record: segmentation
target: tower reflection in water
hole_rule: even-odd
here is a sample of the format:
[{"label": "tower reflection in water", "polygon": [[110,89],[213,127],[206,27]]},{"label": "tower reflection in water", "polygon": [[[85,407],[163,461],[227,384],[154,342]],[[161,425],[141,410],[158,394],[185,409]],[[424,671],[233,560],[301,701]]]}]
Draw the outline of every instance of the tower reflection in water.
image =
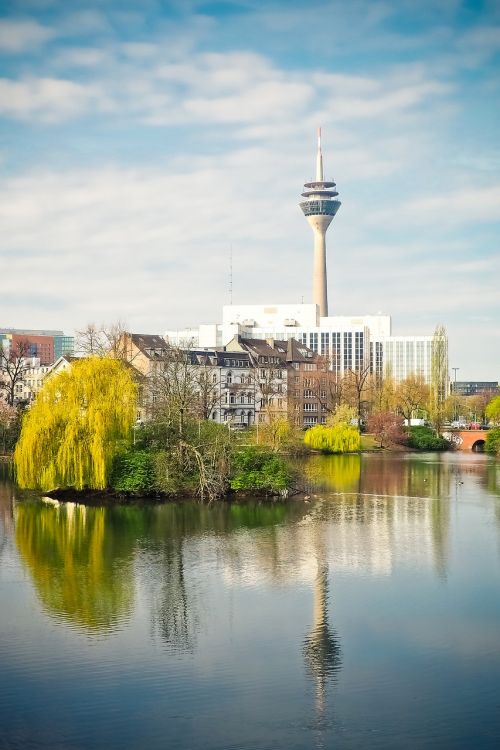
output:
[{"label": "tower reflection in water", "polygon": [[320,729],[325,717],[325,713],[328,683],[334,680],[341,667],[341,652],[338,639],[334,630],[330,627],[328,619],[328,565],[324,560],[318,559],[318,569],[314,584],[313,622],[310,630],[303,643],[303,651],[306,667],[314,682],[316,719]]}]

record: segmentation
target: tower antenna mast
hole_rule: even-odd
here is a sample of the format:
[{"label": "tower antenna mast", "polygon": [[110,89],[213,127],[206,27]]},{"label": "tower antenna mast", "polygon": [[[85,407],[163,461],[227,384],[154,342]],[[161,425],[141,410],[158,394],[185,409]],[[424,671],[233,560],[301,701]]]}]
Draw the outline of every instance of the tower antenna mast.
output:
[{"label": "tower antenna mast", "polygon": [[318,306],[320,318],[328,316],[327,274],[326,253],[326,232],[341,204],[337,198],[338,194],[335,182],[324,178],[323,160],[321,138],[321,128],[318,128],[317,138],[316,177],[313,181],[304,183],[303,201],[299,204],[313,231],[314,239],[313,294],[313,301]]},{"label": "tower antenna mast", "polygon": [[234,304],[233,303],[233,256],[232,245],[231,243],[229,254],[229,291],[230,305]]}]

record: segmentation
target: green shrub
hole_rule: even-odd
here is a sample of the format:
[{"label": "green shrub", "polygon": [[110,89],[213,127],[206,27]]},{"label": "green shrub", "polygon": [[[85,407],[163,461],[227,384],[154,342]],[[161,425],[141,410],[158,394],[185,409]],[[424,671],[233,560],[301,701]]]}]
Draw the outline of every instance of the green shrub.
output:
[{"label": "green shrub", "polygon": [[146,450],[131,450],[120,454],[115,458],[111,481],[111,486],[116,490],[120,492],[128,492],[140,494],[150,493],[156,489],[155,476],[155,454]]},{"label": "green shrub", "polygon": [[315,450],[319,450],[325,453],[344,453],[348,452],[359,451],[361,443],[359,430],[353,426],[343,423],[339,423],[332,426],[317,425],[307,430],[304,436],[304,443],[309,447]]},{"label": "green shrub", "polygon": [[234,490],[240,490],[264,492],[268,494],[284,493],[289,490],[293,479],[293,474],[289,464],[284,458],[269,449],[257,446],[248,446],[236,452],[233,457],[230,480],[230,487]]},{"label": "green shrub", "polygon": [[408,447],[419,450],[428,451],[438,451],[447,450],[450,446],[448,441],[439,435],[431,428],[424,426],[415,426],[408,429]]},{"label": "green shrub", "polygon": [[493,428],[488,431],[485,443],[485,451],[493,455],[500,455],[500,428]]}]

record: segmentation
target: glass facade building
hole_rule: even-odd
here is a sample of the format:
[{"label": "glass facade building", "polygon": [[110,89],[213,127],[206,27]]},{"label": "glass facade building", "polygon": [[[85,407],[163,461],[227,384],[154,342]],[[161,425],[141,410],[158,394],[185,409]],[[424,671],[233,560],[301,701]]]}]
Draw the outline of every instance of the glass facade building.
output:
[{"label": "glass facade building", "polygon": [[70,336],[62,335],[55,335],[54,338],[54,352],[55,360],[64,355],[74,356],[75,348],[75,341],[74,337]]}]

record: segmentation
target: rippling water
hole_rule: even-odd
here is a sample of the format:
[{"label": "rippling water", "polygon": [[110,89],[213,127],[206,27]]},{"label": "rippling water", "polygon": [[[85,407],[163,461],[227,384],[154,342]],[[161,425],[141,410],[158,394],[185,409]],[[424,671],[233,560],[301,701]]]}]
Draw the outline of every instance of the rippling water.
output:
[{"label": "rippling water", "polygon": [[55,503],[32,494],[18,493],[5,475],[0,480],[0,748],[72,749],[105,748],[165,748],[235,750],[314,748],[500,748],[500,464],[476,454],[316,457],[302,464],[309,483],[309,499],[274,505],[254,503],[207,508],[194,503],[104,508]]}]

